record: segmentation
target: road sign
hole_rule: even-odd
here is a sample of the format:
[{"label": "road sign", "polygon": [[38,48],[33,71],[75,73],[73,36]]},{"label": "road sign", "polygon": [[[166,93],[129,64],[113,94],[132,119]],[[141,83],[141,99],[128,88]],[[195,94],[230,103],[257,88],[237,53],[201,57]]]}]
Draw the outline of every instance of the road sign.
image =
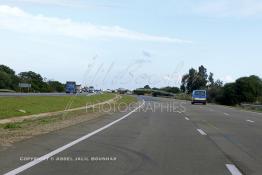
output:
[{"label": "road sign", "polygon": [[19,87],[22,88],[31,88],[31,84],[25,83],[19,83]]}]

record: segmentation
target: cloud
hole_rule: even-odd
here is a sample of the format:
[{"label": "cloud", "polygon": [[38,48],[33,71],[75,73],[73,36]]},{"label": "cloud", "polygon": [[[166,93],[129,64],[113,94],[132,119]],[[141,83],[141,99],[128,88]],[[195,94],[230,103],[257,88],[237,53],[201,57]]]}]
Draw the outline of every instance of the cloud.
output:
[{"label": "cloud", "polygon": [[137,59],[135,60],[135,64],[142,64],[151,63],[151,60],[147,59],[140,58],[142,59]]},{"label": "cloud", "polygon": [[69,19],[65,19],[53,17],[49,17],[42,15],[33,15],[24,11],[17,7],[12,7],[4,5],[0,5],[0,29],[4,29],[13,31],[17,32],[34,34],[43,35],[54,35],[70,37],[88,40],[97,38],[104,39],[123,39],[141,41],[156,42],[179,43],[192,43],[190,41],[174,38],[152,35],[147,34],[139,32],[132,31],[118,26],[101,26],[83,22],[76,22]]},{"label": "cloud", "polygon": [[23,3],[41,5],[47,5],[56,6],[81,8],[93,8],[100,7],[104,8],[119,7],[119,4],[111,3],[113,2],[107,3],[103,2],[105,3],[99,2],[101,3],[96,2],[92,2],[92,4],[89,0],[89,2],[81,0],[18,0],[20,1],[14,0],[3,0],[5,3],[10,4],[19,3]]},{"label": "cloud", "polygon": [[143,49],[142,54],[145,58],[146,57],[151,58],[152,56],[153,55],[149,52],[144,50]]},{"label": "cloud", "polygon": [[236,80],[230,75],[226,75],[223,79],[225,83],[235,82],[234,81]]},{"label": "cloud", "polygon": [[195,4],[192,7],[194,12],[201,14],[214,16],[221,17],[226,17],[230,16],[237,17],[244,17],[261,15],[262,13],[262,1],[258,0],[219,0],[207,1],[203,0]]}]

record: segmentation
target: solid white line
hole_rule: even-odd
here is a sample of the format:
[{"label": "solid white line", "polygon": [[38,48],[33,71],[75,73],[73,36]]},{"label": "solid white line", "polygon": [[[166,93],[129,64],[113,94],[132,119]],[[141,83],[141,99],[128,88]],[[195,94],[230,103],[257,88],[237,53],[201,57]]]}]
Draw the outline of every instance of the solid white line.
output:
[{"label": "solid white line", "polygon": [[246,120],[247,122],[254,123],[254,121],[250,120]]},{"label": "solid white line", "polygon": [[76,140],[65,145],[47,154],[42,156],[41,157],[30,162],[15,169],[9,172],[4,174],[5,175],[15,175],[26,170],[43,161],[48,159],[53,156],[75,145],[79,143],[84,140],[85,140],[94,135],[108,128],[122,120],[126,118],[143,106],[145,103],[144,99],[143,102],[140,106],[136,108],[132,111],[120,118],[98,129],[86,135],[81,137]]},{"label": "solid white line", "polygon": [[186,120],[191,120],[187,117],[185,117]]},{"label": "solid white line", "polygon": [[230,171],[232,175],[242,175],[242,174],[235,165],[231,164],[226,164],[227,169]]},{"label": "solid white line", "polygon": [[201,129],[197,129],[198,132],[202,135],[208,135]]},{"label": "solid white line", "polygon": [[229,114],[228,113],[224,113],[224,115],[229,116]]}]

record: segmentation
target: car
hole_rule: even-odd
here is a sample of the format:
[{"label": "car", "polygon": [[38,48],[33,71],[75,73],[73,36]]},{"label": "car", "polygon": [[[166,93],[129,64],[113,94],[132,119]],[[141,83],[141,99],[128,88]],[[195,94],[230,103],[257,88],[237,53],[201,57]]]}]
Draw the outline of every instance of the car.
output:
[{"label": "car", "polygon": [[207,94],[206,90],[194,90],[192,94],[192,99],[191,103],[193,104],[198,103],[203,103],[201,104],[206,105],[207,101]]}]

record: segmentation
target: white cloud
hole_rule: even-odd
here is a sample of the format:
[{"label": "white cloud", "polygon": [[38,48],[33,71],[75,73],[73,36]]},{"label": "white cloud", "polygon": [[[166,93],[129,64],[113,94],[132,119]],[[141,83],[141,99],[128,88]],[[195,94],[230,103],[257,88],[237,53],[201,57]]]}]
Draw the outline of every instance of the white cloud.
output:
[{"label": "white cloud", "polygon": [[236,80],[230,75],[226,75],[222,80],[226,83],[234,82]]},{"label": "white cloud", "polygon": [[131,31],[127,29],[117,26],[100,26],[89,23],[72,21],[71,19],[64,19],[39,15],[33,15],[24,11],[17,7],[12,7],[4,5],[0,5],[0,29],[5,29],[17,32],[28,33],[32,34],[55,35],[78,38],[87,40],[96,38],[107,39],[113,38],[120,39],[124,39],[142,41],[162,42],[179,43],[191,43],[191,41],[184,40],[175,38],[166,37],[151,35],[143,33]]},{"label": "white cloud", "polygon": [[5,3],[3,4],[15,4],[19,3],[23,4],[27,3],[28,4],[45,5],[57,6],[68,7],[85,8],[92,8],[101,7],[106,8],[117,7],[120,5],[110,2],[111,3],[105,2],[96,2],[98,1],[93,2],[84,0],[18,0],[1,0]]},{"label": "white cloud", "polygon": [[202,1],[199,3],[194,3],[193,10],[194,11],[201,14],[216,16],[223,17],[227,16],[242,17],[252,16],[261,15],[262,13],[262,1],[260,0],[215,0],[211,1]]}]

